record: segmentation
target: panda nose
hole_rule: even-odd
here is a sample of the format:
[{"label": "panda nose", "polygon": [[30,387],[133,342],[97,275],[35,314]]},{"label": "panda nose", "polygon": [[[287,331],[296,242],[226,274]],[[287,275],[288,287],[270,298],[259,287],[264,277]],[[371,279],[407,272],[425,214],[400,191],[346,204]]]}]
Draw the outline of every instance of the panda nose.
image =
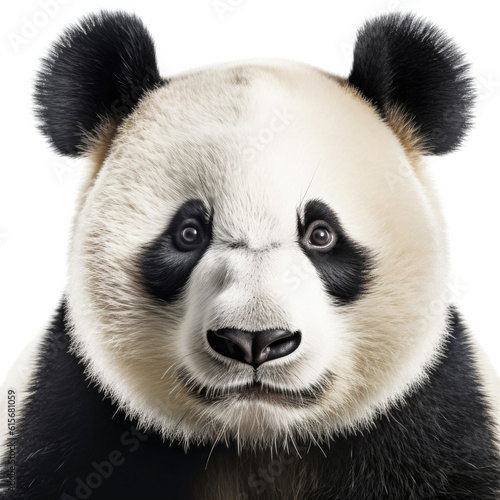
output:
[{"label": "panda nose", "polygon": [[247,331],[228,328],[224,328],[216,331],[210,330],[207,333],[207,338],[210,345],[216,352],[224,356],[244,362],[249,364],[256,368],[267,361],[287,356],[297,349],[301,341],[301,333],[284,330],[279,330]]}]

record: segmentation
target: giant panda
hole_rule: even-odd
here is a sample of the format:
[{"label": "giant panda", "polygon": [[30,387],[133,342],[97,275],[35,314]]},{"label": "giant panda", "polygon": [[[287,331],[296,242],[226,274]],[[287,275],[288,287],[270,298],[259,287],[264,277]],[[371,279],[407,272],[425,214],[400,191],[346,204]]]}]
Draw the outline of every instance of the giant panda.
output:
[{"label": "giant panda", "polygon": [[346,79],[303,64],[277,60],[225,64],[171,77],[159,76],[152,37],[136,15],[107,11],[88,16],[67,30],[53,46],[38,75],[34,97],[41,130],[59,154],[89,159],[74,221],[67,287],[51,324],[38,345],[15,439],[15,457],[6,453],[3,464],[3,499],[230,499],[342,500],[499,499],[500,473],[495,397],[483,361],[448,293],[448,257],[444,223],[425,157],[452,152],[461,144],[470,125],[474,89],[463,55],[441,30],[412,14],[389,14],[369,21],[358,31],[351,73]]}]

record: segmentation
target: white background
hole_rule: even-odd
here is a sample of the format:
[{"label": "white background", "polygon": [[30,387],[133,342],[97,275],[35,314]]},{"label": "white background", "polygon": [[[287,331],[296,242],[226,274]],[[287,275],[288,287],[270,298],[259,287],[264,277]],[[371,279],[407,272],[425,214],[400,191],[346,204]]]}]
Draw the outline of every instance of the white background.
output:
[{"label": "white background", "polygon": [[500,166],[498,162],[500,94],[498,19],[493,2],[441,2],[420,0],[335,2],[331,1],[247,0],[146,1],[114,0],[26,0],[5,3],[1,20],[1,57],[2,160],[0,174],[0,383],[25,344],[47,324],[63,293],[66,273],[66,254],[81,162],[59,157],[51,150],[36,129],[32,109],[33,79],[41,58],[64,27],[78,20],[83,14],[105,8],[132,11],[141,16],[156,40],[159,67],[163,75],[173,75],[182,71],[223,61],[262,57],[277,57],[302,61],[343,76],[348,75],[356,29],[368,18],[390,11],[414,11],[443,27],[460,45],[471,63],[479,94],[475,126],[462,150],[446,157],[430,159],[448,222],[454,279],[449,295],[459,306],[472,330],[489,353],[496,367],[500,372],[500,337],[499,300],[500,267],[498,231]]}]

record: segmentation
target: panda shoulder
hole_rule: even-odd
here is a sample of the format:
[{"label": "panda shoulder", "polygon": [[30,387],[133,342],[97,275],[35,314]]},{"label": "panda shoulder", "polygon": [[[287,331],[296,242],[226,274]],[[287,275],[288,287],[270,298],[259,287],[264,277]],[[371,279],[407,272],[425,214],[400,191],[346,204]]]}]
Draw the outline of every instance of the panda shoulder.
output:
[{"label": "panda shoulder", "polygon": [[489,357],[484,348],[474,336],[470,336],[470,342],[473,352],[478,372],[480,386],[488,404],[497,438],[497,447],[500,453],[500,374],[494,367]]}]

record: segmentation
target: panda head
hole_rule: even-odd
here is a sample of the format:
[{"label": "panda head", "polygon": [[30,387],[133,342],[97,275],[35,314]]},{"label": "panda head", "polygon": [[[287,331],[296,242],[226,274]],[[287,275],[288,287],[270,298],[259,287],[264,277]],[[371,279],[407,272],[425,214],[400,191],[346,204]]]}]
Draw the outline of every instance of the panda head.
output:
[{"label": "panda head", "polygon": [[293,440],[321,441],[332,434],[365,426],[380,412],[420,384],[439,355],[447,324],[447,261],[443,222],[423,158],[452,151],[460,144],[469,125],[472,88],[461,54],[442,32],[412,15],[387,15],[367,23],[358,33],[351,74],[346,80],[301,64],[278,61],[223,65],[167,79],[159,76],[152,39],[139,19],[128,14],[104,12],[87,18],[64,33],[43,63],[36,85],[37,112],[43,132],[61,154],[89,157],[89,168],[75,222],[70,254],[67,295],[73,346],[86,365],[88,376],[126,412],[147,427],[187,443],[237,439],[241,446],[255,447]]}]

